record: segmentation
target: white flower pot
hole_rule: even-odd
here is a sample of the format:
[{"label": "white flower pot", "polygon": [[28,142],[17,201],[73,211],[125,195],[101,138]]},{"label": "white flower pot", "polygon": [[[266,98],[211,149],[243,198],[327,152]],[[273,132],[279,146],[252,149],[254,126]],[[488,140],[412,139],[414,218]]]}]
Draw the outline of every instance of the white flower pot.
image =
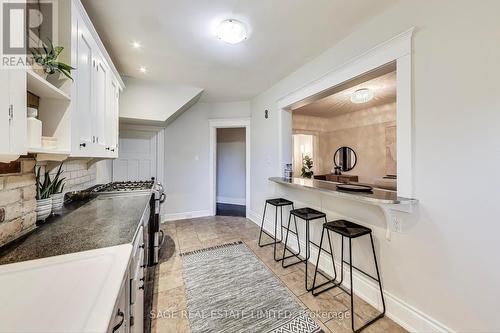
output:
[{"label": "white flower pot", "polygon": [[49,198],[45,199],[37,200],[37,205],[36,209],[37,217],[37,221],[45,221],[46,218],[51,214],[52,210],[52,198]]},{"label": "white flower pot", "polygon": [[52,194],[50,198],[52,199],[52,213],[57,214],[59,214],[61,211],[63,207],[64,203],[64,197],[63,193],[55,193],[57,194]]}]

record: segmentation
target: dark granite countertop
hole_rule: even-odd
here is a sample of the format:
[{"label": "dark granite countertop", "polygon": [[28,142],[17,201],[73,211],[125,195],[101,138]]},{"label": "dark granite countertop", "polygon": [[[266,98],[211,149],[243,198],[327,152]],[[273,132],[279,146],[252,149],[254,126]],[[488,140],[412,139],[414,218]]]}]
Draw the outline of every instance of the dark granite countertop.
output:
[{"label": "dark granite countertop", "polygon": [[150,195],[143,195],[112,197],[105,198],[98,197],[75,209],[55,218],[40,226],[32,232],[9,244],[0,249],[0,265],[73,253],[131,243],[139,226],[142,217],[149,203]]},{"label": "dark granite countertop", "polygon": [[289,179],[281,177],[271,177],[269,180],[276,183],[299,188],[314,190],[344,198],[374,204],[412,204],[417,202],[417,200],[402,197],[398,197],[396,192],[388,190],[374,188],[371,192],[353,192],[340,190],[335,186],[340,183],[319,180],[298,178],[293,178]]}]

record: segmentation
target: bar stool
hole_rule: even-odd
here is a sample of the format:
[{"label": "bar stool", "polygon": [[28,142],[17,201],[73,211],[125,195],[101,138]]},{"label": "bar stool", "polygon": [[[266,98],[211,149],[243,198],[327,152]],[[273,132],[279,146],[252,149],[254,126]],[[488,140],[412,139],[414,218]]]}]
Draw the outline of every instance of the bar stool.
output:
[{"label": "bar stool", "polygon": [[[346,292],[350,296],[351,310],[351,323],[353,332],[359,332],[385,315],[385,304],[380,277],[371,229],[349,221],[343,220],[335,220],[337,221],[328,222],[323,225],[319,252],[313,282],[312,294],[316,296],[326,291],[336,287],[339,287]],[[383,311],[377,316],[369,321],[359,328],[355,330],[354,321],[354,300],[352,272],[353,268],[372,279],[378,283],[382,301]],[[316,286],[316,277],[318,272],[318,266],[322,250],[321,248],[325,231],[326,230],[328,237],[328,242],[331,243],[330,241],[329,230],[341,235],[342,240],[341,247],[341,277],[339,282],[332,281],[333,285],[318,292],[315,290],[329,283],[329,282]],[[376,278],[358,268],[352,264],[352,239],[360,237],[369,234],[377,276]],[[344,263],[348,264],[350,268],[350,282],[351,280],[350,292],[342,288],[343,276],[343,267]],[[349,239],[349,262],[344,260],[344,237]],[[334,271],[334,280],[336,279],[335,262],[332,260]]]},{"label": "bar stool", "polygon": [[[274,199],[270,199],[266,200],[264,208],[264,212],[263,214],[261,227],[259,237],[258,246],[262,247],[270,245],[273,245],[274,249],[273,257],[276,262],[283,260],[283,258],[277,258],[276,253],[276,244],[280,243],[283,238],[283,228],[285,228],[283,225],[283,207],[291,205],[293,211],[294,207],[293,202],[286,199],[280,198],[276,198]],[[274,206],[276,210],[275,213],[274,236],[266,232],[263,227],[265,219],[266,209],[268,204]],[[278,213],[278,208],[280,208],[280,220],[281,218],[280,226],[281,224],[280,233],[280,240],[277,240],[277,235]],[[264,233],[268,236],[273,239],[273,241],[265,244],[261,244],[262,233]],[[297,231],[297,223],[295,220],[295,226]]]},{"label": "bar stool", "polygon": [[[318,219],[324,219],[327,223],[326,214],[324,213],[308,207],[304,207],[306,208],[295,209],[290,212],[287,228],[286,227],[287,232],[285,238],[285,246],[283,252],[283,256],[282,267],[285,268],[301,263],[305,263],[305,288],[308,292],[312,290],[308,285],[308,262],[310,258],[310,245],[312,244],[317,247],[319,246],[310,240],[309,222]],[[300,253],[300,243],[298,235],[298,231],[296,221],[295,224],[297,240],[299,247],[299,253],[296,254],[287,247],[288,243],[288,231],[290,231],[290,224],[292,216],[300,218],[306,222],[306,230],[305,234],[306,240],[306,253],[304,259],[300,259],[299,255]],[[297,257],[299,260],[295,262],[285,265],[285,260],[292,257]],[[333,252],[330,245],[330,252],[323,250],[331,255],[333,261]],[[293,254],[285,258],[286,250]],[[326,279],[330,279],[326,275],[319,271],[319,274],[323,275]],[[329,281],[327,282],[332,282],[333,280]]]}]

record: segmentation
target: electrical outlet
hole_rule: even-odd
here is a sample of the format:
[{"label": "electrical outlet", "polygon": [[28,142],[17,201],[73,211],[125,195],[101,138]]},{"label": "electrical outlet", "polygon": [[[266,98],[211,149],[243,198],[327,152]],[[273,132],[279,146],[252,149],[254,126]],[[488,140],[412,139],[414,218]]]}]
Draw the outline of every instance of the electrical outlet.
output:
[{"label": "electrical outlet", "polygon": [[394,232],[402,233],[402,222],[399,216],[392,216],[392,224],[393,224],[392,228]]}]

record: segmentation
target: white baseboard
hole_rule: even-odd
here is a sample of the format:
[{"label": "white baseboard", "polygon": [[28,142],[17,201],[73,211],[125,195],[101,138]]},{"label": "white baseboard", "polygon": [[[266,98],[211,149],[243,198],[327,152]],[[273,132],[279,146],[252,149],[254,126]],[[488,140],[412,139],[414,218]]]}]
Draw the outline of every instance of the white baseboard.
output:
[{"label": "white baseboard", "polygon": [[203,217],[211,216],[211,214],[210,210],[199,210],[201,211],[196,211],[179,213],[163,214],[162,217],[162,222],[166,221],[170,221],[187,219]]},{"label": "white baseboard", "polygon": [[[433,318],[394,295],[384,289],[384,295],[386,306],[386,315],[404,328],[411,332],[453,332],[452,330]],[[378,286],[375,282],[354,270],[353,275],[355,294],[370,304],[378,309],[382,308]],[[333,266],[329,257],[323,255],[318,266],[326,273],[331,276],[333,275]],[[262,220],[262,216],[250,210],[247,214],[249,219],[260,227]],[[274,220],[267,218],[264,222],[264,229],[271,234],[274,232]],[[288,243],[293,251],[298,251],[296,239],[293,234],[289,234],[289,239]],[[348,288],[350,285],[348,268],[344,264],[344,280],[343,285]],[[318,250],[312,246],[310,263],[316,264]],[[340,261],[336,260],[335,264],[337,272],[340,272]],[[305,249],[305,244],[302,240],[300,243],[302,249]]]},{"label": "white baseboard", "polygon": [[221,196],[217,196],[216,201],[218,203],[228,204],[241,205],[246,205],[246,199],[244,198],[234,198]]}]

